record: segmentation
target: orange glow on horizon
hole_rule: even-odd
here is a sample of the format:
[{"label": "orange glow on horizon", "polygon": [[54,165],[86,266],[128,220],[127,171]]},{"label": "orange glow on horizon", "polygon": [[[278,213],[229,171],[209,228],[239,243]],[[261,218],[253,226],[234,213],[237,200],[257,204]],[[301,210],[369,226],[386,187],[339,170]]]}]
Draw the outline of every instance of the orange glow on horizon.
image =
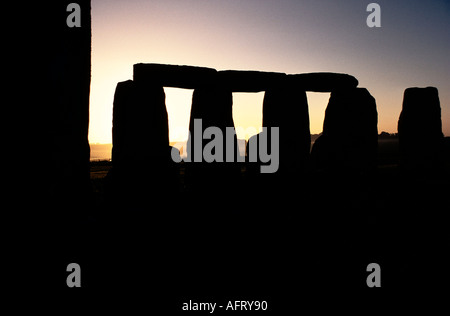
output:
[{"label": "orange glow on horizon", "polygon": [[[359,87],[366,87],[376,100],[378,113],[378,131],[397,132],[397,123],[402,105],[403,92],[407,87],[434,86],[438,88],[442,112],[442,126],[444,135],[450,136],[450,97],[448,65],[448,43],[445,32],[448,19],[444,10],[431,6],[422,5],[422,10],[413,10],[411,14],[433,13],[433,19],[422,19],[427,23],[417,24],[415,19],[406,14],[397,15],[398,10],[385,11],[385,26],[376,30],[367,27],[365,11],[359,13],[350,2],[338,5],[331,1],[319,2],[273,2],[261,3],[258,11],[247,1],[238,2],[228,1],[193,4],[189,1],[144,1],[135,0],[126,2],[116,1],[92,1],[92,55],[89,139],[90,143],[112,143],[112,112],[114,92],[118,82],[132,79],[133,64],[142,62],[210,67],[219,70],[250,70],[287,73],[330,72],[346,73],[355,76],[359,81]],[[192,91],[166,88],[166,104],[169,116],[170,140],[175,142],[187,137]],[[261,110],[263,94],[233,94],[234,126],[244,128],[253,127],[257,129],[261,126]],[[329,97],[329,93],[308,93],[311,134],[319,134],[322,130],[324,113]],[[410,34],[410,27],[416,31]]]}]

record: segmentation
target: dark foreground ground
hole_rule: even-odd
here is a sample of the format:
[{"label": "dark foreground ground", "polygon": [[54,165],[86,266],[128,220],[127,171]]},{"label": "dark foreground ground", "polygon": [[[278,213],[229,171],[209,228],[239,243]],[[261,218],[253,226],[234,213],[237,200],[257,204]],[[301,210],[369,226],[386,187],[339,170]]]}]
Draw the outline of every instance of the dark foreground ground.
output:
[{"label": "dark foreground ground", "polygon": [[[63,244],[54,241],[57,251],[54,255],[59,266],[75,262],[81,265],[82,275],[82,289],[69,289],[64,282],[69,272],[62,269],[55,275],[63,292],[77,290],[77,300],[95,300],[98,295],[108,293],[110,305],[125,303],[125,297],[132,296],[131,306],[139,306],[158,315],[182,312],[183,302],[213,302],[225,307],[213,313],[234,313],[224,310],[229,301],[267,301],[269,311],[278,315],[298,313],[308,306],[318,310],[327,309],[335,310],[333,301],[346,306],[380,304],[387,293],[395,296],[404,293],[437,292],[446,285],[446,272],[448,268],[448,222],[450,182],[448,165],[437,171],[406,171],[398,166],[397,144],[388,142],[380,145],[378,169],[371,174],[357,175],[342,172],[331,174],[312,172],[293,179],[280,190],[267,191],[247,179],[245,165],[241,170],[243,186],[215,193],[213,189],[206,195],[186,189],[184,181],[185,167],[181,165],[179,191],[162,194],[157,188],[136,200],[116,197],[109,191],[108,172],[111,167],[110,162],[91,162],[91,193],[88,207],[71,220],[59,233],[67,239]],[[376,262],[381,268],[381,289],[369,288],[366,282],[369,273],[366,266]],[[140,187],[140,183],[128,183],[131,189]],[[141,179],[146,183],[152,179]]]}]

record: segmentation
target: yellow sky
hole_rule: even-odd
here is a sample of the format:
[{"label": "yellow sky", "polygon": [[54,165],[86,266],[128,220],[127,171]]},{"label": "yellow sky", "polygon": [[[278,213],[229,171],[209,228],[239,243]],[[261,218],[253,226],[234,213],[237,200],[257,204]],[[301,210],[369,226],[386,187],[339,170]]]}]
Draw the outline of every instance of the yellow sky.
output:
[{"label": "yellow sky", "polygon": [[[122,56],[122,60],[114,59],[114,69],[101,57],[94,50],[92,63],[93,73],[91,85],[91,106],[90,115],[91,119],[89,139],[91,143],[111,143],[111,137],[113,96],[117,82],[132,79],[132,64],[136,62],[133,56]],[[186,89],[170,88],[165,87],[166,99],[166,104],[169,120],[169,131],[170,142],[187,140],[191,103],[193,90]],[[258,93],[233,93],[233,117],[238,137],[248,139],[252,134],[245,133],[245,129],[251,133],[251,129],[260,130],[262,123],[262,108],[264,92]],[[311,133],[321,133],[324,113],[329,97],[329,93],[316,93],[308,92],[308,100],[310,115]]]}]

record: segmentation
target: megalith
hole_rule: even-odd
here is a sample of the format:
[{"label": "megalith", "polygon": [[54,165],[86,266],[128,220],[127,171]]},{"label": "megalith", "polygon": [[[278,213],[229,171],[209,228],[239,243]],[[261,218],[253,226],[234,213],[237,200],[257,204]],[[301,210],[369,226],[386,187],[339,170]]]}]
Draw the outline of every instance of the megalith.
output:
[{"label": "megalith", "polygon": [[331,92],[336,90],[345,89],[350,89],[358,87],[358,80],[353,76],[346,74],[338,73],[320,72],[317,73],[312,73],[292,74],[287,76],[291,84],[293,84],[306,91],[323,92]]},{"label": "megalith", "polygon": [[25,42],[28,48],[33,47],[33,58],[27,65],[28,80],[17,79],[28,88],[27,96],[32,94],[33,109],[38,115],[35,119],[39,124],[39,131],[33,138],[38,140],[38,146],[41,152],[46,153],[42,163],[45,171],[44,178],[49,182],[46,186],[53,201],[59,201],[58,208],[61,203],[79,210],[79,204],[85,205],[90,189],[90,178],[89,169],[90,149],[88,141],[90,84],[91,80],[91,0],[80,0],[78,3],[82,12],[80,19],[82,27],[71,29],[65,22],[68,14],[66,9],[71,1],[45,2],[27,10],[40,17]]},{"label": "megalith", "polygon": [[114,96],[113,113],[113,152],[112,157],[114,166],[120,166],[123,164],[138,163],[160,159],[169,144],[168,117],[165,102],[165,94],[162,86],[153,86],[136,83],[131,80],[118,83]]},{"label": "megalith", "polygon": [[263,104],[263,120],[262,125],[269,129],[272,127],[279,127],[280,131],[280,147],[284,147],[280,150],[287,150],[287,147],[295,147],[290,150],[292,158],[304,161],[309,154],[310,144],[310,136],[309,115],[306,91],[299,89],[292,85],[285,85],[285,86],[267,90],[264,97]]},{"label": "megalith", "polygon": [[[236,164],[239,154],[232,113],[232,92],[219,86],[210,85],[212,86],[195,89],[193,93],[189,129],[189,137],[187,147],[188,158],[191,162],[187,164],[186,169],[189,185],[202,188],[206,190],[215,188],[213,186],[223,187],[233,182],[239,173],[239,166]],[[216,154],[216,148],[212,150],[216,160],[212,162],[205,161],[204,152],[204,148],[209,142],[216,141],[216,136],[211,135],[211,139],[203,139],[204,133],[209,128],[219,129],[222,139],[221,154]],[[227,147],[227,142],[232,145]],[[228,134],[227,127],[229,128]]]},{"label": "megalith", "polygon": [[178,166],[171,160],[171,148],[169,144],[168,117],[165,102],[165,94],[162,86],[143,84],[130,80],[118,83],[114,96],[113,115],[113,147],[112,151],[113,177],[115,187],[119,192],[127,197],[131,194],[137,197],[142,197],[150,193],[170,191],[176,184],[177,173],[172,170]]},{"label": "megalith", "polygon": [[[285,85],[268,89],[265,93],[263,103],[263,131],[249,139],[247,146],[246,166],[251,188],[256,188],[261,192],[273,193],[278,192],[288,194],[289,188],[296,189],[301,184],[304,173],[308,168],[310,145],[310,133],[308,107],[306,92],[291,85]],[[263,174],[262,166],[272,165],[278,163],[276,171],[272,173]],[[270,161],[264,162],[259,155],[255,162],[256,153],[260,153],[261,147],[263,154],[267,150],[271,157]],[[275,170],[272,166],[270,170]],[[277,146],[274,141],[278,142]]]},{"label": "megalith", "polygon": [[309,114],[306,92],[291,85],[270,89],[265,92],[263,103],[263,120],[262,125],[267,128],[269,134],[272,127],[279,127],[280,172],[284,172],[288,169],[294,170],[298,168],[304,168],[309,156],[310,146],[310,137]]},{"label": "megalith", "polygon": [[216,80],[217,80],[217,70],[210,68],[193,66],[146,63],[133,64],[133,80],[137,82],[166,87],[170,87],[192,89],[208,85]]},{"label": "megalith", "polygon": [[366,88],[355,88],[353,89],[340,89],[332,92],[326,109],[322,134],[316,141],[313,146],[311,154],[314,165],[319,169],[339,171],[357,171],[362,172],[372,170],[376,167],[377,152],[378,144],[377,115],[376,102]]},{"label": "megalith", "polygon": [[231,70],[227,70],[223,71],[219,71],[217,76],[219,85],[225,89],[229,90],[233,92],[258,92],[265,91],[274,87],[284,84],[284,80],[286,79],[286,74],[282,73],[269,72],[253,71]]},{"label": "megalith", "polygon": [[419,87],[405,89],[401,115],[400,113],[398,124],[399,146],[401,158],[401,165],[411,167],[422,167],[431,166],[437,163],[439,153],[443,140],[440,103],[437,88],[433,87],[420,88]]}]

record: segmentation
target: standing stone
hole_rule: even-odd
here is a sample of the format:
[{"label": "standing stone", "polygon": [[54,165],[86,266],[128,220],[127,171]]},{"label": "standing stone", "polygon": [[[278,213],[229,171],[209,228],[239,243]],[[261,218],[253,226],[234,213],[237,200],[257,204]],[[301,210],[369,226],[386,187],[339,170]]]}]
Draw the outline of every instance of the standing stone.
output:
[{"label": "standing stone", "polygon": [[[39,122],[39,128],[33,138],[39,140],[39,151],[45,154],[45,158],[41,166],[45,172],[43,176],[50,184],[43,186],[49,189],[49,193],[60,205],[68,205],[66,211],[70,213],[68,209],[71,205],[87,203],[86,198],[90,190],[89,173],[90,150],[88,140],[90,83],[91,75],[91,13],[89,0],[82,0],[78,2],[81,12],[81,27],[69,28],[66,23],[68,5],[71,1],[63,1],[40,3],[27,9],[35,17],[39,16],[38,21],[33,22],[33,31],[24,25],[23,29],[27,31],[26,41],[28,50],[34,50],[31,62],[27,64],[27,72],[31,77],[21,83],[27,87],[27,95],[33,95],[32,108],[37,111],[35,119]],[[79,205],[73,208],[83,209],[84,205]],[[24,16],[23,21],[28,17]]]},{"label": "standing stone", "polygon": [[223,129],[228,126],[234,127],[232,112],[233,99],[231,91],[217,87],[209,87],[207,88],[199,88],[194,90],[193,94],[189,130],[190,128],[191,136],[194,131],[194,119],[202,119],[202,125],[204,129],[210,126],[215,126]]},{"label": "standing stone", "polygon": [[332,92],[325,114],[322,134],[316,141],[313,146],[311,154],[314,163],[317,168],[338,171],[369,171],[376,167],[377,151],[377,112],[375,100],[365,88],[356,88],[354,89],[343,89]]},{"label": "standing stone", "polygon": [[[29,262],[34,262],[34,268],[40,275],[24,274],[23,280],[36,277],[35,282],[53,287],[60,283],[56,267],[66,267],[68,262],[79,262],[84,256],[88,217],[92,212],[90,172],[90,151],[88,139],[90,86],[91,80],[91,0],[76,1],[81,10],[81,27],[70,28],[66,23],[68,5],[75,1],[61,0],[60,1],[20,2],[7,2],[9,21],[15,21],[15,25],[9,33],[6,56],[5,67],[8,71],[8,88],[4,89],[10,96],[12,107],[24,122],[10,124],[9,133],[14,141],[24,138],[26,146],[18,142],[26,151],[20,154],[15,152],[14,159],[23,157],[26,173],[15,176],[20,182],[9,184],[8,188],[21,188],[7,191],[6,197],[15,192],[13,203],[6,203],[2,209],[4,214],[17,213],[17,236],[23,234],[24,238],[11,237],[20,254],[26,254],[15,262]],[[26,132],[17,134],[14,125],[25,128]],[[3,118],[16,116],[3,114]],[[18,270],[25,271],[21,266]],[[21,211],[16,212],[13,207]]]},{"label": "standing stone", "polygon": [[[279,139],[280,143],[280,171],[284,173],[283,166],[290,166],[287,168],[294,168],[298,167],[304,169],[309,156],[311,138],[310,134],[309,113],[306,92],[302,90],[295,89],[295,86],[286,86],[282,88],[269,89],[265,93],[263,104],[263,127],[267,127],[270,131],[270,127],[279,127],[280,135]],[[293,170],[286,170],[287,173]]]},{"label": "standing stone", "polygon": [[438,94],[438,90],[434,87],[419,88],[418,87],[405,89],[402,110],[398,123],[399,144],[401,159],[401,164],[406,167],[423,167],[435,165],[438,160],[439,151],[443,140],[440,103]]},{"label": "standing stone", "polygon": [[114,97],[113,120],[113,147],[112,151],[113,169],[113,180],[117,195],[142,197],[156,192],[163,193],[171,190],[176,185],[176,172],[171,172],[175,165],[171,159],[171,149],[169,145],[168,117],[165,102],[165,95],[163,87],[147,85],[128,80],[128,81],[118,83]]},{"label": "standing stone", "polygon": [[[210,86],[212,87],[195,89],[193,94],[189,129],[190,132],[187,149],[188,156],[191,160],[186,169],[188,181],[194,190],[213,190],[218,187],[225,189],[225,187],[234,182],[239,172],[239,166],[235,163],[227,162],[226,127],[234,127],[232,112],[232,95],[231,91],[215,86]],[[203,150],[206,144],[213,140],[203,139],[203,132],[209,127],[218,127],[222,132],[223,139],[222,158],[222,162],[205,162],[203,158]],[[237,138],[234,132],[232,137],[233,145],[233,159],[236,163],[238,153]],[[201,119],[202,130],[195,130],[195,119]],[[201,158],[197,153],[195,147],[201,148]],[[202,143],[200,147],[196,142],[198,138],[202,138]]]},{"label": "standing stone", "polygon": [[114,166],[122,166],[122,164],[132,164],[161,159],[169,145],[168,117],[165,102],[165,95],[163,87],[159,86],[149,86],[136,83],[131,80],[118,83],[114,97],[113,120],[113,155],[112,157]]},{"label": "standing stone", "polygon": [[[275,127],[279,127],[279,155],[280,157],[278,173],[290,173],[296,170],[304,170],[309,157],[310,143],[310,136],[308,106],[305,91],[297,90],[293,87],[286,86],[282,87],[269,89],[265,93],[263,104],[263,127],[267,129],[263,133],[268,133],[268,145],[270,151],[271,128]],[[261,138],[261,135],[255,135],[249,141],[248,147],[255,137]]]},{"label": "standing stone", "polygon": [[[266,192],[269,194],[284,194],[291,196],[288,192],[292,192],[298,188],[304,178],[302,176],[307,169],[309,159],[310,143],[310,135],[308,105],[305,91],[296,89],[296,86],[285,86],[270,89],[265,92],[263,104],[263,128],[266,128],[262,132],[250,138],[247,147],[247,169],[249,181],[249,187],[256,188],[260,192]],[[279,164],[278,169],[275,173],[265,174],[261,173],[261,166],[273,164],[275,151],[273,149],[272,136],[274,127],[278,127],[279,135],[278,142],[279,146],[278,159]],[[251,162],[252,146],[256,142],[259,151],[262,140],[267,140],[268,144],[268,150],[272,157],[270,162],[264,164],[259,157],[257,162]]]}]

